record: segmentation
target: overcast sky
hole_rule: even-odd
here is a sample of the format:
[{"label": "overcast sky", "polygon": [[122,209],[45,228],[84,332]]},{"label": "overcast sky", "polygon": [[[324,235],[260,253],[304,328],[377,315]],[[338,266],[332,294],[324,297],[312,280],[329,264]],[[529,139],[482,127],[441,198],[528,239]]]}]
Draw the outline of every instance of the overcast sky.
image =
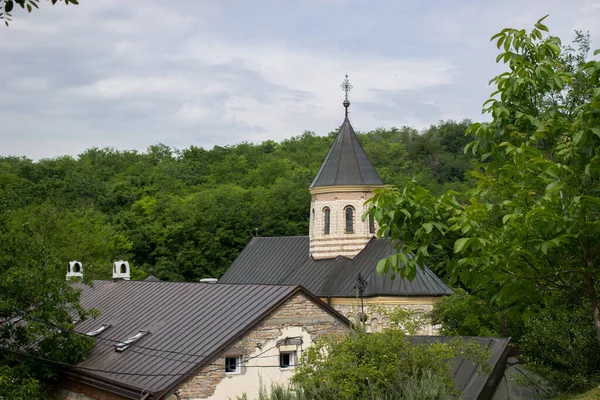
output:
[{"label": "overcast sky", "polygon": [[16,9],[10,28],[0,28],[0,64],[3,74],[0,84],[0,155],[22,155],[35,159],[78,154],[91,147],[145,150],[149,145],[162,143],[182,149],[192,145],[205,147],[268,140],[280,141],[308,130],[324,135],[338,126],[343,118],[341,82],[347,72],[354,87],[351,93],[351,120],[356,130],[407,125],[422,128],[443,119],[482,119],[481,106],[492,90],[486,83],[502,69],[495,62],[496,48],[488,39],[506,26],[530,29],[542,15],[551,14],[546,22],[552,33],[570,42],[574,29],[591,30],[593,49],[600,48],[600,0],[496,0],[388,0],[253,0],[249,1],[209,0],[152,1],[148,0],[79,0],[80,6],[51,5],[43,0],[39,9],[28,15]]}]

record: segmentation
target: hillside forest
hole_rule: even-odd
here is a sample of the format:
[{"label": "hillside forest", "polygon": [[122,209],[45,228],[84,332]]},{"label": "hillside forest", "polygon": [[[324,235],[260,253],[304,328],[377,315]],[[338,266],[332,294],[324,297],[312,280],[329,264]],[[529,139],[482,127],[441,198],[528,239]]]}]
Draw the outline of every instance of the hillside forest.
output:
[{"label": "hillside forest", "polygon": [[[66,156],[36,161],[20,157],[0,157],[0,203],[6,229],[14,236],[26,235],[43,249],[45,263],[57,265],[56,274],[64,274],[68,260],[83,261],[86,277],[92,279],[109,278],[112,261],[121,259],[130,261],[134,280],[152,274],[164,280],[192,281],[221,275],[253,236],[287,236],[308,234],[310,199],[308,188],[335,137],[334,130],[326,137],[307,132],[279,143],[268,141],[258,144],[245,143],[206,150],[197,146],[179,150],[160,144],[151,147],[145,152],[91,148],[75,158]],[[381,129],[357,135],[385,183],[401,186],[413,178],[436,192],[464,187],[464,174],[469,164],[469,156],[463,153],[469,121],[444,121],[421,132],[409,127]]]}]

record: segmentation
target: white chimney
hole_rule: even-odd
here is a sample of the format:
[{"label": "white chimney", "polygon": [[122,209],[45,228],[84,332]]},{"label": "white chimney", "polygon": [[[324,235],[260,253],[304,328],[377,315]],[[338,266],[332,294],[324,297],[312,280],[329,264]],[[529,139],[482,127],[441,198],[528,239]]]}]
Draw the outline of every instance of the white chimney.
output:
[{"label": "white chimney", "polygon": [[113,279],[117,279],[130,280],[130,267],[128,262],[126,261],[120,260],[118,261],[113,263]]},{"label": "white chimney", "polygon": [[69,280],[69,279],[74,277],[83,278],[83,266],[81,262],[77,261],[70,261],[68,266],[68,270],[66,275],[66,279]]}]

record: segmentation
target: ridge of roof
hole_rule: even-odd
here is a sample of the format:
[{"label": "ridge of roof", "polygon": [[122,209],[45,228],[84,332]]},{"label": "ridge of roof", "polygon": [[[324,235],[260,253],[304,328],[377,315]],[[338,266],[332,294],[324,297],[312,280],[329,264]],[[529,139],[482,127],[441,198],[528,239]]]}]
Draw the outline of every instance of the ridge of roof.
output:
[{"label": "ridge of roof", "polygon": [[340,127],[336,138],[319,170],[309,188],[321,186],[356,185],[383,185],[383,182],[365,152],[360,143],[347,116]]},{"label": "ridge of roof", "polygon": [[452,289],[426,267],[418,268],[416,277],[412,282],[398,277],[391,279],[391,273],[386,275],[377,275],[376,270],[376,262],[396,252],[388,239],[371,239],[362,251],[354,258],[339,257],[315,260],[309,255],[309,236],[300,236],[296,237],[282,237],[277,240],[262,240],[255,238],[240,254],[220,279],[223,283],[262,283],[299,284],[321,297],[355,297],[354,285],[359,272],[369,281],[364,297],[383,296],[423,296],[432,297],[452,294]]}]

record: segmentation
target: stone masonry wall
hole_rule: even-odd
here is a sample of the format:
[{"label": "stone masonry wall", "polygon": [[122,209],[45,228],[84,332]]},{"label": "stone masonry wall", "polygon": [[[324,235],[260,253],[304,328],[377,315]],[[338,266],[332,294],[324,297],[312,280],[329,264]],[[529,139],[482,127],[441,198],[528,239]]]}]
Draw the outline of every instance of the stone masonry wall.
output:
[{"label": "stone masonry wall", "polygon": [[[195,376],[184,383],[179,388],[180,399],[228,399],[246,392],[252,400],[252,394],[256,394],[261,383],[268,385],[267,378],[273,380],[286,381],[293,375],[293,370],[280,370],[272,364],[278,364],[278,351],[275,345],[276,341],[287,336],[298,335],[302,337],[302,349],[308,347],[312,342],[325,335],[344,335],[348,333],[349,328],[318,305],[314,301],[303,294],[297,294],[288,300],[274,311],[258,325],[212,360]],[[242,355],[242,373],[238,375],[229,375],[224,373],[225,357]],[[243,360],[249,360],[246,364]]]},{"label": "stone masonry wall", "polygon": [[[367,332],[381,332],[382,330],[391,326],[389,314],[394,308],[399,307],[413,311],[417,317],[422,317],[432,311],[434,305],[430,304],[424,303],[422,304],[405,304],[401,305],[381,304],[382,305],[374,304],[365,305],[364,309],[367,319],[365,326]],[[357,304],[333,304],[332,307],[345,316],[354,323],[358,323],[358,316],[361,310],[358,301]],[[416,334],[423,335],[439,335],[439,327],[431,324],[427,319],[424,319],[422,329]]]},{"label": "stone masonry wall", "polygon": [[[367,210],[365,203],[372,195],[371,191],[357,192],[323,193],[315,194],[312,197],[310,220],[310,253],[315,259],[334,258],[341,255],[351,258],[357,255],[374,235],[370,228],[368,219],[362,222],[362,216]],[[353,233],[345,232],[346,224],[345,209],[350,205],[354,210]],[[324,208],[330,208],[330,234],[324,234]]]}]

